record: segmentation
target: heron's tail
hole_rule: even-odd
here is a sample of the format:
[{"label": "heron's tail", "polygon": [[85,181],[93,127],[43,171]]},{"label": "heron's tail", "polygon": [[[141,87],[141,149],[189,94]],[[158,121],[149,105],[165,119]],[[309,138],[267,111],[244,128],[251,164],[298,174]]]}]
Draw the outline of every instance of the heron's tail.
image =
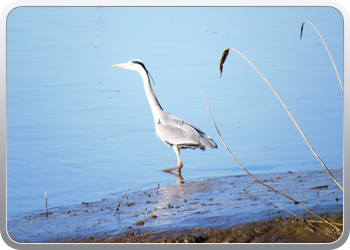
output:
[{"label": "heron's tail", "polygon": [[205,147],[212,148],[217,148],[217,145],[213,139],[211,139],[208,135],[205,139],[204,137],[202,141],[201,140],[201,145],[202,143]]}]

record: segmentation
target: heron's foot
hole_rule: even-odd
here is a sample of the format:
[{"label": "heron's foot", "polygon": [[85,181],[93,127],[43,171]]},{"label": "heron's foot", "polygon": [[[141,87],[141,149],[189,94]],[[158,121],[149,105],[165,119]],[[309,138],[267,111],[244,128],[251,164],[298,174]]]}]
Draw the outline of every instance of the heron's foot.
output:
[{"label": "heron's foot", "polygon": [[171,172],[173,170],[178,168],[176,167],[172,168],[170,168],[162,170],[164,172]]},{"label": "heron's foot", "polygon": [[171,171],[176,169],[178,173],[181,173],[181,169],[183,166],[182,162],[180,165],[179,163],[179,165],[175,167],[162,170],[164,172],[171,172]]}]

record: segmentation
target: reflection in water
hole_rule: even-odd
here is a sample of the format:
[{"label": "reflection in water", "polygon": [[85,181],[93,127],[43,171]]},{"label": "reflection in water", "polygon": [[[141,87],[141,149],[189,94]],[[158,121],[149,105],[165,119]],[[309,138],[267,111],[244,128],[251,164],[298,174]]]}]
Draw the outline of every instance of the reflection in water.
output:
[{"label": "reflection in water", "polygon": [[168,171],[164,171],[162,172],[167,173],[172,175],[176,177],[177,177],[178,180],[177,183],[184,183],[183,178],[181,172],[181,170],[178,170],[176,173]]}]

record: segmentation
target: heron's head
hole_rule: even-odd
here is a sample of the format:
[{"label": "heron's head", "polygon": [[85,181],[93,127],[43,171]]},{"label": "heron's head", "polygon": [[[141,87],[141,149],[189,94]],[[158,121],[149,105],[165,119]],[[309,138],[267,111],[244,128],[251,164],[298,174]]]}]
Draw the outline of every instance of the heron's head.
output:
[{"label": "heron's head", "polygon": [[147,76],[151,78],[154,84],[154,81],[151,75],[148,71],[145,66],[141,61],[137,59],[134,59],[126,63],[123,63],[110,66],[112,67],[116,67],[128,69],[137,71],[141,74],[142,72],[146,72]]},{"label": "heron's head", "polygon": [[136,59],[134,59],[126,63],[117,64],[110,66],[113,67],[117,67],[127,69],[139,71],[139,70],[144,69],[147,73],[147,69],[146,69],[144,64],[140,60]]}]

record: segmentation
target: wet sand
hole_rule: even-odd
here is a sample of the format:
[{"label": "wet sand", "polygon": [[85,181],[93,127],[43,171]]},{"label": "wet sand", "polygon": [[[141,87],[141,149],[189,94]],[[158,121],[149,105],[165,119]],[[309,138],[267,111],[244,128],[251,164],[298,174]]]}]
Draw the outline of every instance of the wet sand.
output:
[{"label": "wet sand", "polygon": [[[256,182],[248,175],[229,176],[198,181],[193,181],[162,187],[156,187],[148,190],[134,191],[130,189],[116,214],[115,210],[123,194],[119,194],[114,198],[103,199],[98,202],[84,201],[80,204],[72,206],[50,208],[48,216],[42,211],[20,215],[8,221],[8,233],[15,241],[24,243],[57,242],[147,242],[252,242],[332,242],[340,236],[342,227],[338,225],[339,230],[325,223],[306,224],[302,219],[309,218],[315,221],[319,219],[308,212],[300,206]],[[296,200],[317,214],[322,214],[337,223],[342,223],[343,193],[325,171],[310,171],[290,172],[282,173],[259,174],[254,176],[259,180]],[[342,169],[333,169],[332,173],[342,185]],[[295,218],[276,204],[298,215],[301,219]],[[320,227],[327,235],[314,227]]]},{"label": "wet sand", "polygon": [[[125,233],[117,235],[109,235],[104,237],[72,238],[61,239],[60,242],[89,243],[331,243],[335,241],[341,236],[342,232],[343,214],[342,212],[329,213],[331,214],[322,215],[323,218],[327,218],[328,221],[335,224],[340,230],[335,229],[334,227],[324,223],[307,223],[303,220],[294,218],[286,218],[267,221],[239,224],[232,228],[225,229],[203,228],[197,228],[182,230],[175,230],[158,233],[153,233],[153,231],[146,231],[141,229],[126,231]],[[307,217],[308,220],[314,221],[312,217]]]}]

